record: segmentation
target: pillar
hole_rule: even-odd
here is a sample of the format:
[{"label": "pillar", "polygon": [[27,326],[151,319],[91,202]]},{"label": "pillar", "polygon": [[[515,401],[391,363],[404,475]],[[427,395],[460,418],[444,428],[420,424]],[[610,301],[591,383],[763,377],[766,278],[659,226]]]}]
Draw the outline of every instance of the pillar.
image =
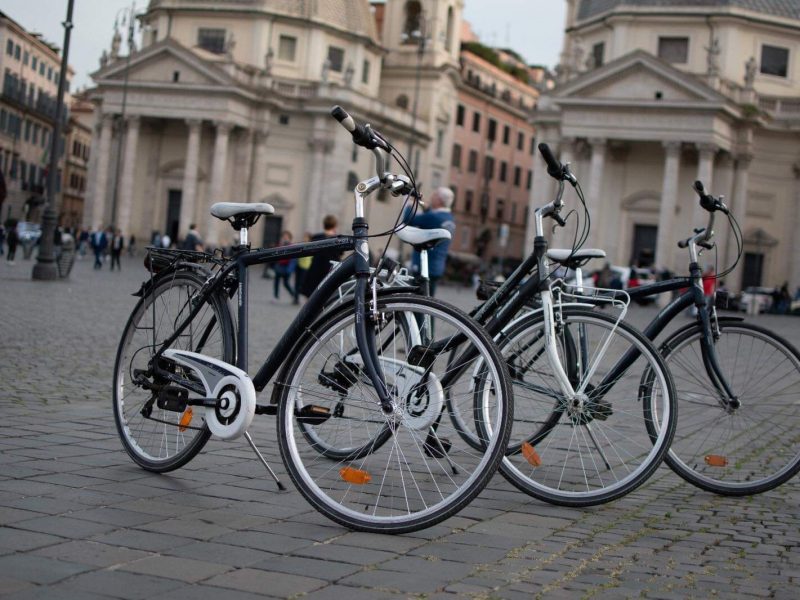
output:
[{"label": "pillar", "polygon": [[[698,144],[698,169],[696,179],[702,182],[706,191],[711,194],[718,195],[714,189],[713,173],[714,159],[718,148],[713,144]],[[691,228],[696,228],[704,226],[708,218],[708,213],[699,205],[699,197],[695,194],[689,192],[692,202],[692,211],[689,212],[692,216]]]},{"label": "pillar", "polygon": [[212,160],[211,177],[207,210],[206,211],[206,225],[205,244],[213,248],[220,246],[223,239],[221,228],[221,221],[210,215],[209,209],[212,204],[217,202],[228,201],[225,192],[225,186],[227,167],[227,160],[229,140],[232,124],[225,122],[217,122],[214,150]]},{"label": "pillar", "polygon": [[[749,166],[753,156],[749,154],[738,154],[736,158],[734,181],[734,192],[732,213],[738,224],[743,234],[746,230],[746,220],[749,177]],[[743,256],[736,268],[729,276],[730,282],[728,286],[731,291],[741,291],[741,285],[744,266]],[[736,259],[737,247],[732,240],[728,245],[727,265],[732,265]]]},{"label": "pillar", "polygon": [[796,163],[793,167],[794,179],[794,186],[791,210],[793,221],[792,235],[786,239],[786,243],[791,244],[790,257],[790,286],[789,290],[793,296],[795,291],[800,285],[800,163]]},{"label": "pillar", "polygon": [[92,147],[92,151],[98,153],[96,163],[94,190],[91,224],[94,229],[100,229],[107,225],[105,221],[107,217],[106,212],[108,189],[113,115],[106,114],[101,116],[99,144],[97,148]]},{"label": "pillar", "polygon": [[117,226],[126,238],[131,235],[130,226],[130,220],[132,208],[135,182],[134,177],[137,160],[137,150],[140,125],[140,116],[134,115],[127,118],[127,133],[125,141],[125,148],[122,174],[119,193],[120,201],[117,222]]},{"label": "pillar", "polygon": [[195,222],[197,206],[197,182],[199,167],[199,157],[202,121],[198,119],[189,119],[186,122],[189,129],[186,156],[183,177],[181,200],[180,222],[178,236],[185,236],[191,224]]},{"label": "pillar", "polygon": [[681,147],[681,142],[665,142],[663,146],[665,151],[658,229],[657,235],[656,254],[654,258],[656,269],[668,269],[674,272],[675,266],[673,261],[674,253],[673,249],[677,243],[679,234],[675,231],[674,224],[677,201]]},{"label": "pillar", "polygon": [[[602,194],[602,186],[605,168],[607,144],[606,139],[594,138],[589,140],[591,147],[590,180],[586,195],[587,207],[599,207],[604,206]],[[602,210],[595,210],[590,214],[593,218],[591,230],[585,247],[602,247],[603,241],[602,236],[604,217]],[[584,217],[579,212],[579,216]]]},{"label": "pillar", "polygon": [[[536,233],[535,228],[535,210],[555,198],[552,193],[554,180],[547,173],[547,168],[537,149],[532,160],[533,174],[533,179],[528,201],[528,219],[525,234],[525,244],[522,254],[527,255],[533,251],[533,244]],[[539,129],[540,140],[548,145],[554,151],[557,142],[553,141],[555,136],[548,136],[545,127]]]}]

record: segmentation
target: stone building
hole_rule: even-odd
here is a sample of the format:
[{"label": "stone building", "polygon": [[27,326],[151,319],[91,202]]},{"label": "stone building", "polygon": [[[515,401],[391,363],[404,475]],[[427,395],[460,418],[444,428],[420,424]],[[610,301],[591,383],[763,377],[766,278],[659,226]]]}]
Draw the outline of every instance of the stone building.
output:
[{"label": "stone building", "polygon": [[526,65],[508,54],[504,55],[473,40],[461,44],[461,77],[458,87],[454,141],[451,160],[450,182],[455,194],[454,213],[458,226],[451,250],[479,255],[486,262],[507,258],[520,259],[526,254],[524,245],[527,202],[532,179],[531,154],[535,144],[531,115],[540,93],[530,84],[531,76]]},{"label": "stone building", "polygon": [[[60,58],[58,48],[47,42],[38,34],[28,32],[18,23],[0,11],[0,73],[3,79],[0,95],[0,166],[6,181],[9,196],[0,208],[0,218],[4,221],[10,219],[39,221],[46,185],[45,176],[48,165],[52,131],[55,124],[56,101],[60,67]],[[62,113],[65,124],[69,115],[65,108]],[[68,93],[64,105],[69,106]],[[72,73],[69,69],[67,87]],[[60,192],[60,177],[56,189]]]},{"label": "stone building", "polygon": [[[592,214],[592,232],[589,243],[606,249],[613,264],[637,263],[686,272],[687,256],[675,244],[707,221],[690,186],[698,178],[715,194],[724,194],[744,232],[744,255],[738,269],[726,281],[734,291],[749,285],[779,285],[788,279],[793,289],[800,284],[800,12],[800,4],[783,0],[674,0],[668,3],[651,0],[568,0],[566,32],[556,88],[541,98],[535,120],[539,139],[559,149],[562,161],[569,161],[582,182]],[[719,269],[732,264],[737,249],[725,223],[717,222]],[[537,206],[553,196],[554,184],[543,169],[536,169],[530,205]],[[528,246],[534,232],[528,223]]]},{"label": "stone building", "polygon": [[[90,95],[97,108],[90,171],[88,225],[96,227],[113,221],[126,234],[148,240],[154,231],[166,232],[174,239],[181,239],[194,221],[210,246],[229,243],[233,232],[227,225],[208,216],[209,205],[217,201],[266,201],[276,206],[276,216],[266,219],[253,234],[254,244],[273,244],[282,228],[296,234],[319,231],[325,213],[340,216],[342,230],[348,231],[354,183],[374,173],[373,155],[353,146],[349,136],[329,115],[331,105],[341,104],[359,120],[372,123],[405,152],[409,143],[427,189],[443,179],[449,160],[453,101],[430,102],[433,92],[427,85],[429,71],[456,70],[458,40],[449,40],[453,50],[447,53],[446,20],[432,19],[424,80],[420,87],[418,112],[396,100],[400,90],[414,89],[416,52],[392,63],[395,50],[408,48],[396,23],[423,13],[420,3],[390,0],[380,9],[392,18],[384,20],[383,44],[376,27],[375,9],[365,0],[327,0],[323,2],[297,2],[285,0],[152,0],[142,17],[142,47],[127,57],[119,57],[118,43],[93,77],[97,86]],[[398,199],[383,197],[367,204],[374,232],[390,228],[400,207]],[[422,3],[428,16],[452,13],[459,20],[461,0],[429,0]],[[115,164],[116,147],[122,153],[118,171]]]},{"label": "stone building", "polygon": [[83,225],[85,196],[88,178],[88,166],[91,150],[90,146],[94,119],[94,108],[92,104],[76,96],[72,102],[66,132],[65,163],[63,171],[62,192],[61,201],[59,209],[59,224],[64,227],[78,229]]}]

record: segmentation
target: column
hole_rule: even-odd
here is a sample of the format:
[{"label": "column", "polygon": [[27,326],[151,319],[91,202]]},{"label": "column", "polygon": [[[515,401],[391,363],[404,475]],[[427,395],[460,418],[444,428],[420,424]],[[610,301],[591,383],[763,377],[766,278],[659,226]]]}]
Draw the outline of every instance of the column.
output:
[{"label": "column", "polygon": [[791,245],[790,256],[790,265],[791,270],[789,275],[790,286],[789,291],[793,296],[795,291],[800,285],[800,163],[796,163],[793,167],[794,179],[794,190],[791,210],[793,221],[792,235],[787,237],[786,243]]},{"label": "column", "polygon": [[[565,228],[559,227],[554,227],[555,221],[546,221],[545,236],[548,240],[550,247],[555,248],[567,248],[571,247],[575,238],[574,233],[575,220],[571,220]],[[559,144],[559,161],[566,166],[568,162],[571,166],[571,171],[575,166],[575,147],[576,139],[573,137],[564,137]],[[543,174],[548,178],[549,196],[544,196],[538,199],[539,206],[549,201],[554,200],[557,188],[555,180],[551,178],[544,167]],[[566,201],[569,202],[569,193],[570,185],[566,184],[565,190]],[[565,206],[565,210],[562,210],[561,216],[564,218],[572,207]],[[542,166],[545,167],[542,160]]]},{"label": "column", "polygon": [[[698,169],[696,179],[702,182],[707,192],[711,194],[718,195],[714,189],[713,172],[714,160],[717,150],[716,144],[697,144],[699,154],[698,161]],[[707,222],[708,214],[700,205],[698,196],[695,193],[692,197],[693,209],[689,212],[692,216],[691,228],[702,227]]]},{"label": "column", "polygon": [[662,269],[666,268],[673,271],[675,266],[673,262],[674,248],[680,234],[676,234],[674,227],[675,214],[677,202],[677,188],[679,177],[681,142],[666,142],[663,144],[665,151],[665,159],[663,173],[656,251],[654,262],[656,269]]},{"label": "column", "polygon": [[99,146],[91,150],[97,153],[96,168],[94,175],[94,194],[92,210],[91,224],[94,229],[102,228],[108,224],[105,222],[109,175],[113,115],[107,114],[101,116]]},{"label": "column", "polygon": [[96,184],[97,158],[99,153],[101,121],[99,111],[95,116],[95,122],[92,128],[92,135],[90,149],[90,156],[87,167],[87,177],[81,228],[90,229],[93,225],[92,219],[93,219],[96,196],[95,188]]},{"label": "column", "polygon": [[200,141],[202,128],[202,121],[198,119],[190,119],[186,121],[188,128],[188,134],[187,149],[184,169],[181,200],[180,221],[178,236],[185,236],[195,219],[197,200],[197,181],[199,166]]},{"label": "column", "polygon": [[269,156],[267,149],[267,143],[270,133],[269,128],[261,128],[255,130],[254,135],[253,168],[251,176],[249,194],[251,201],[260,202],[264,200],[266,196],[264,186]]},{"label": "column", "polygon": [[[734,161],[729,153],[724,151],[719,154],[714,172],[714,185],[713,194],[721,196],[726,205],[731,206],[734,173],[733,168]],[[720,263],[719,264],[720,271],[728,266],[725,261],[729,253],[728,245],[733,243],[727,218],[718,213],[715,222],[715,240]],[[727,287],[728,282],[727,277],[725,281]]]},{"label": "column", "polygon": [[[552,192],[554,180],[548,175],[546,166],[537,149],[532,157],[533,179],[528,201],[528,219],[525,234],[525,245],[522,253],[526,255],[533,251],[533,244],[536,233],[535,228],[535,209],[552,200],[553,196]],[[548,136],[548,130],[541,126],[538,133],[542,142],[554,149],[557,142],[552,141],[556,136]]]},{"label": "column", "polygon": [[[593,137],[589,142],[591,146],[590,180],[586,196],[587,206],[591,207],[595,206],[600,207],[604,205],[602,194],[602,186],[604,174],[607,145],[607,140]],[[596,210],[591,213],[592,225],[586,244],[586,248],[597,247],[603,248],[604,239],[603,232],[604,215],[602,210]]]},{"label": "column", "polygon": [[122,174],[119,193],[120,203],[117,222],[117,226],[126,238],[131,235],[130,226],[130,220],[133,202],[134,188],[134,175],[137,162],[137,149],[140,126],[140,118],[137,114],[127,118],[127,133],[125,141],[125,148]]},{"label": "column", "polygon": [[[749,154],[738,154],[736,158],[734,181],[734,192],[732,213],[741,228],[743,235],[746,230],[746,219],[749,177],[749,166],[753,156]],[[737,267],[729,276],[728,288],[732,291],[740,291],[744,267],[743,258]],[[735,243],[731,242],[728,246],[728,253],[726,265],[732,265],[736,258],[737,248]]]},{"label": "column", "polygon": [[[225,184],[227,168],[227,158],[230,132],[232,128],[232,124],[225,122],[217,122],[215,142],[212,162],[211,177],[208,202],[209,206],[217,202],[228,201],[225,192]],[[221,221],[212,216],[206,210],[206,231],[204,243],[212,248],[219,246],[222,240],[221,229]]]},{"label": "column", "polygon": [[305,204],[306,210],[304,221],[306,230],[312,232],[317,231],[321,228],[323,215],[323,207],[327,205],[327,190],[328,186],[325,178],[327,155],[333,147],[333,143],[328,132],[328,120],[320,116],[315,118],[312,137],[307,141],[312,152],[311,158],[309,186]]}]

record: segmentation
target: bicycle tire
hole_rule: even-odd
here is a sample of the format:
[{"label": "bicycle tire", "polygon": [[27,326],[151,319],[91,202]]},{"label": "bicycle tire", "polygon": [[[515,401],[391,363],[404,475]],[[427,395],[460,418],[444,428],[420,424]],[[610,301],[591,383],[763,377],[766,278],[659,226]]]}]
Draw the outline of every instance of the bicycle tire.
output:
[{"label": "bicycle tire", "polygon": [[[464,334],[477,353],[470,365],[483,360],[486,411],[494,421],[481,453],[460,442],[460,436],[446,437],[448,419],[437,420],[444,408],[442,385],[459,389],[472,406],[474,384],[467,364],[457,373],[446,374],[446,352],[429,355],[422,362],[416,349],[395,347],[384,352],[380,337],[376,338],[380,364],[396,405],[390,438],[352,464],[345,460],[331,461],[312,448],[304,448],[306,437],[297,431],[306,391],[313,392],[313,402],[325,402],[325,391],[315,384],[331,353],[341,352],[330,340],[338,337],[348,339],[355,316],[351,306],[323,318],[298,342],[297,350],[284,369],[274,389],[273,401],[278,403],[278,436],[282,458],[292,481],[311,505],[329,518],[354,530],[396,534],[419,530],[439,522],[461,510],[485,487],[502,459],[508,439],[513,413],[513,398],[504,364],[495,343],[464,313],[440,301],[409,294],[391,294],[378,299],[379,316],[400,313],[432,317],[436,331],[443,339],[452,333]],[[343,437],[355,436],[370,442],[387,423],[373,390],[363,381],[348,399],[348,418],[333,423],[333,415],[319,426],[346,427]],[[418,368],[425,363],[423,371],[412,371],[408,382],[400,382],[402,369]],[[419,395],[429,400],[417,411]],[[330,395],[332,403],[338,401],[338,392]],[[386,372],[392,364],[398,373]]]},{"label": "bicycle tire", "polygon": [[700,345],[703,330],[699,324],[674,333],[660,348],[675,380],[680,408],[676,434],[665,462],[681,477],[699,488],[721,495],[742,496],[766,492],[786,482],[800,470],[800,374],[800,352],[783,338],[762,327],[743,322],[719,320],[719,336],[715,346],[720,367],[742,405],[737,409],[725,409],[703,366]]},{"label": "bicycle tire", "polygon": [[[500,467],[502,474],[517,488],[538,499],[557,505],[579,507],[601,504],[620,498],[643,484],[659,466],[667,451],[675,430],[676,401],[671,376],[656,348],[637,330],[604,314],[583,309],[565,308],[561,311],[562,321],[557,336],[562,363],[575,390],[585,385],[584,396],[566,400],[555,382],[547,355],[536,346],[543,343],[543,316],[535,313],[509,329],[500,344],[504,357],[521,356],[516,350],[523,345],[531,346],[526,351],[536,350],[537,360],[524,365],[509,364],[515,396],[515,420],[508,452]],[[607,373],[630,349],[638,353],[636,361],[613,382],[605,382],[598,374]],[[582,365],[573,356],[581,351],[577,337],[582,326],[590,358],[605,364]],[[601,396],[596,395],[600,389],[608,390]],[[602,351],[604,337],[609,345]]]},{"label": "bicycle tire", "polygon": [[[191,307],[193,299],[205,283],[205,279],[192,271],[176,271],[156,278],[153,286],[146,291],[138,301],[127,322],[116,354],[113,385],[113,411],[118,434],[127,453],[136,463],[146,470],[162,473],[182,467],[201,451],[211,435],[200,410],[187,414],[161,409],[150,399],[154,395],[132,382],[134,369],[145,369],[155,349],[172,334],[179,318]],[[207,308],[201,310],[188,329],[171,347],[199,352],[232,363],[235,358],[235,345],[232,320],[225,299],[216,293],[208,299]],[[151,414],[145,418],[141,410],[150,400]]]}]

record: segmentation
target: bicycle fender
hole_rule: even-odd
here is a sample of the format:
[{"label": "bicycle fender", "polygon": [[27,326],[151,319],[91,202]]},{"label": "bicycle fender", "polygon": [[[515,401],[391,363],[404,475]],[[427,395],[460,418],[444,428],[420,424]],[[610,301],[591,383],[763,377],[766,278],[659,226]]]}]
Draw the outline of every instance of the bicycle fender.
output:
[{"label": "bicycle fender", "polygon": [[[699,327],[698,322],[693,322],[683,326],[675,331],[660,345],[658,347],[660,354],[674,340],[678,338],[691,329]],[[718,316],[716,320],[720,323],[733,323],[745,321],[745,317],[733,316]]]}]

